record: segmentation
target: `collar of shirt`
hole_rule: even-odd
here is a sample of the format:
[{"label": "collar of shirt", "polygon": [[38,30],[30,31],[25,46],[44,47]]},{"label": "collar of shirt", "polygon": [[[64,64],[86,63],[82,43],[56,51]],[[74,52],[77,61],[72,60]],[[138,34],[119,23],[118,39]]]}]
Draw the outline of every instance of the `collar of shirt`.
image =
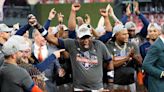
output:
[{"label": "collar of shirt", "polygon": [[[44,59],[47,58],[48,54],[48,50],[47,45],[43,45],[45,46],[42,46],[42,54]],[[35,42],[34,45],[34,54],[36,58],[38,58],[39,48],[40,48]]]},{"label": "collar of shirt", "polygon": [[158,37],[162,40],[163,44],[164,42],[164,38],[161,36]]}]

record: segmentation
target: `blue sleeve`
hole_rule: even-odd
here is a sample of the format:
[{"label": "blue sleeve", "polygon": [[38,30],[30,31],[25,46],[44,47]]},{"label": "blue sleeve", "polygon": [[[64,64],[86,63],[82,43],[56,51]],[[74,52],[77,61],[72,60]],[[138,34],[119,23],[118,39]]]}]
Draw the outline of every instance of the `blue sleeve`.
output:
[{"label": "blue sleeve", "polygon": [[45,23],[44,26],[44,27],[47,31],[50,25],[51,21],[51,20],[48,19]]},{"label": "blue sleeve", "polygon": [[112,32],[106,32],[104,35],[100,36],[98,40],[103,41],[101,42],[106,43],[112,36]]},{"label": "blue sleeve", "polygon": [[74,31],[70,31],[69,29],[68,33],[68,37],[72,39],[75,39],[76,37],[76,32]]},{"label": "blue sleeve", "polygon": [[145,55],[146,56],[144,48],[144,45],[142,45],[138,48],[140,49],[140,53],[143,59],[144,59]]},{"label": "blue sleeve", "polygon": [[128,20],[128,16],[126,15],[124,15],[121,20],[121,21],[123,24],[124,26]]},{"label": "blue sleeve", "polygon": [[[36,67],[42,72],[46,69],[47,69],[50,64],[54,62],[51,61],[54,61],[56,58],[57,57],[53,54],[52,54],[42,62],[35,65],[35,67]],[[56,64],[56,61],[55,62]]]},{"label": "blue sleeve", "polygon": [[143,24],[144,25],[139,34],[143,37],[146,38],[147,34],[147,28],[149,24],[149,22],[146,18],[146,17],[141,13],[138,15],[141,20]]},{"label": "blue sleeve", "polygon": [[28,87],[27,92],[32,92],[32,88],[34,87],[34,84],[35,86],[34,81],[29,88]]},{"label": "blue sleeve", "polygon": [[15,34],[15,35],[19,35],[22,36],[25,32],[26,34],[26,31],[30,29],[31,26],[28,24],[25,25],[18,30],[17,31]]}]

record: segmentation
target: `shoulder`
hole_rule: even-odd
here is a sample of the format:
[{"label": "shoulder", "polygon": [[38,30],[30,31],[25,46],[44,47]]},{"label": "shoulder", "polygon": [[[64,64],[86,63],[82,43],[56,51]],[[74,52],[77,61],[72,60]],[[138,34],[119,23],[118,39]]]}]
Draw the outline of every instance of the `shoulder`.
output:
[{"label": "shoulder", "polygon": [[108,46],[114,46],[114,42],[113,41],[109,41],[105,44]]},{"label": "shoulder", "polygon": [[76,40],[75,39],[67,38],[62,40],[65,42],[63,43],[67,44],[71,44],[75,43]]},{"label": "shoulder", "polygon": [[148,42],[146,42],[140,45],[140,48],[149,47],[151,45],[150,42],[146,41]]}]

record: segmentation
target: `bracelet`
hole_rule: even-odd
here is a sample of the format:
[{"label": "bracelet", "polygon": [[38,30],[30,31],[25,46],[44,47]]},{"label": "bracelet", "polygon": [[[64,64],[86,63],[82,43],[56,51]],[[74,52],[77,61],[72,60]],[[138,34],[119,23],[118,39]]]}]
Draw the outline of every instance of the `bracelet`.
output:
[{"label": "bracelet", "polygon": [[108,78],[113,79],[114,77],[114,70],[111,70],[107,72],[107,74]]},{"label": "bracelet", "polygon": [[48,33],[48,31],[44,28],[42,29],[44,30],[41,34],[42,36],[46,36]]}]

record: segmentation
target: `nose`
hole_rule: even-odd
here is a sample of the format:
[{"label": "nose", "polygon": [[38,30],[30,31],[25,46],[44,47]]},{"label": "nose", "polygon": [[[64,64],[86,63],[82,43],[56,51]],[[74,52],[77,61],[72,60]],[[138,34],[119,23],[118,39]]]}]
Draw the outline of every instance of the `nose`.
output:
[{"label": "nose", "polygon": [[83,43],[86,44],[90,43],[89,42],[89,40],[88,39],[84,39]]}]

